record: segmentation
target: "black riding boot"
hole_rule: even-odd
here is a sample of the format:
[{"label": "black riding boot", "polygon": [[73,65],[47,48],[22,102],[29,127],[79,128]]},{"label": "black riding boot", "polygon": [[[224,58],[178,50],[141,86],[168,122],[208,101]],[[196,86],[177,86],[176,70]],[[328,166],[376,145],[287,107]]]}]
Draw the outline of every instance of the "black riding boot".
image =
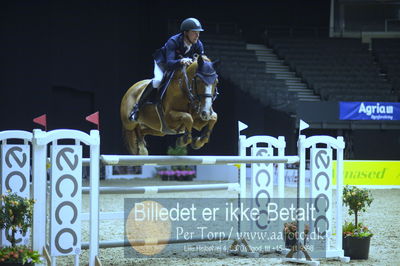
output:
[{"label": "black riding boot", "polygon": [[141,108],[147,101],[150,95],[153,91],[155,89],[153,86],[152,82],[150,82],[144,90],[137,104],[135,104],[129,116],[129,120],[133,121],[137,121],[139,113],[139,111]]}]

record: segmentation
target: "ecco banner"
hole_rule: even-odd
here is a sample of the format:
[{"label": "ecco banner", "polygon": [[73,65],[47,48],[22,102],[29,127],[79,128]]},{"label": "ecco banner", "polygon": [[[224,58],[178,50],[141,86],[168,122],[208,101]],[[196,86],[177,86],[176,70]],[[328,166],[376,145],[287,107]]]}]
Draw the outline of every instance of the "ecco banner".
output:
[{"label": "ecco banner", "polygon": [[82,196],[81,192],[82,180],[82,146],[78,145],[51,145],[51,202],[50,207],[51,211],[50,228],[50,252],[51,256],[75,255],[80,253],[81,247],[81,204]]},{"label": "ecco banner", "polygon": [[[24,145],[18,145],[2,144],[0,151],[1,156],[0,170],[1,194],[8,194],[6,192],[15,193],[22,197],[26,198],[30,197],[30,159],[30,146],[26,144]],[[16,238],[16,243],[20,245],[27,245],[29,242],[29,238],[30,230],[26,234],[22,236],[17,227]],[[11,229],[7,234],[2,234],[1,242],[4,247],[12,244],[8,240],[11,233]],[[6,230],[2,231],[6,233]]]},{"label": "ecco banner", "polygon": [[[266,164],[257,164],[252,164],[252,176],[255,178],[252,178],[252,195],[255,200],[251,204],[259,209],[260,213],[258,218],[255,222],[256,227],[262,230],[266,230],[269,226],[270,222],[268,218],[268,206],[270,202],[273,197],[274,187],[273,183],[274,171],[272,163]],[[264,148],[258,147],[253,147],[252,152],[252,156],[273,156],[273,147]]]},{"label": "ecco banner", "polygon": [[339,102],[340,120],[400,120],[400,103],[384,102]]}]

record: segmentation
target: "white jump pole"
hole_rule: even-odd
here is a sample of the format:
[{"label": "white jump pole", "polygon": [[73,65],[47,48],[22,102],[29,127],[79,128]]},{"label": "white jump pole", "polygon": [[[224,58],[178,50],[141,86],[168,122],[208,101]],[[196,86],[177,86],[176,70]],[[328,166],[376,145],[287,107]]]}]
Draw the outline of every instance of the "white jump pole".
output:
[{"label": "white jump pole", "polygon": [[342,212],[343,198],[343,183],[344,163],[343,156],[345,143],[342,136],[337,138],[339,144],[343,145],[338,145],[337,150],[337,161],[336,192],[336,199],[337,203],[336,210],[336,250],[343,251],[343,254],[339,254],[344,258],[344,252],[342,248],[342,233],[343,235],[342,228],[342,223],[343,217]]},{"label": "white jump pole", "polygon": [[[211,191],[222,191],[220,190],[229,191],[233,191],[240,192],[240,185],[237,183],[224,183],[220,184],[214,184],[192,185],[183,185],[161,186],[153,186],[131,187],[99,187],[99,194],[156,194],[163,193],[186,192]],[[83,187],[81,192],[86,194],[90,192],[90,187]]]},{"label": "white jump pole", "polygon": [[240,164],[263,163],[295,163],[299,161],[299,156],[274,156],[270,157],[250,156],[161,156],[141,156],[119,155],[101,155],[100,160],[105,165],[133,166],[138,165],[182,165],[186,164],[197,165],[213,165]]},{"label": "white jump pole", "polygon": [[47,156],[47,143],[39,143],[39,140],[44,137],[45,134],[46,133],[39,129],[33,129],[33,139],[32,146],[33,144],[32,165],[33,195],[33,199],[36,201],[33,216],[33,249],[37,251],[43,255],[46,242],[46,223],[47,219],[46,214],[47,176],[46,166]]},{"label": "white jump pole", "polygon": [[90,133],[91,138],[95,141],[90,145],[90,233],[90,242],[89,259],[89,266],[93,266],[96,265],[95,261],[99,251],[99,189],[100,171],[99,167],[100,161],[99,162],[100,154],[100,138],[98,130],[92,130]]},{"label": "white jump pole", "polygon": [[[281,163],[279,164],[278,165],[278,198],[282,199],[284,198],[285,176],[284,172],[285,170],[285,165]],[[285,153],[286,144],[285,139],[283,136],[279,136],[277,140],[281,143],[285,143],[285,146],[281,147],[278,148],[278,155],[279,157],[283,157]]]}]

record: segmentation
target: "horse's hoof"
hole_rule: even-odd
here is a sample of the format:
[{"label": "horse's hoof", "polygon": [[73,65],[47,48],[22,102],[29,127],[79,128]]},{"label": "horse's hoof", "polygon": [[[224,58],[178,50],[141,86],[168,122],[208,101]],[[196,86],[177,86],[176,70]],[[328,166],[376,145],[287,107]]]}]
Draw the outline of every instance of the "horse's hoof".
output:
[{"label": "horse's hoof", "polygon": [[188,144],[192,143],[192,137],[188,135],[184,135],[186,136],[179,137],[176,141],[176,146],[181,147],[187,146]]},{"label": "horse's hoof", "polygon": [[185,145],[181,138],[178,138],[176,141],[176,146],[179,147],[184,147]]},{"label": "horse's hoof", "polygon": [[203,147],[204,145],[204,143],[201,143],[200,140],[197,140],[191,143],[191,148],[195,150],[197,150]]},{"label": "horse's hoof", "polygon": [[139,155],[147,156],[148,154],[148,150],[146,149],[147,150],[143,150],[139,151]]},{"label": "horse's hoof", "polygon": [[192,143],[191,146],[192,149],[197,150],[203,147],[205,145],[199,145],[197,146]]},{"label": "horse's hoof", "polygon": [[192,149],[197,150],[201,148],[202,147],[197,146],[192,143],[191,146]]},{"label": "horse's hoof", "polygon": [[184,141],[185,145],[185,146],[192,143],[192,137],[185,137]]},{"label": "horse's hoof", "polygon": [[139,145],[138,152],[139,155],[148,155],[148,149],[143,145]]},{"label": "horse's hoof", "polygon": [[139,153],[139,155],[143,155],[147,156],[148,154],[148,150],[146,149],[142,150],[140,150]]}]

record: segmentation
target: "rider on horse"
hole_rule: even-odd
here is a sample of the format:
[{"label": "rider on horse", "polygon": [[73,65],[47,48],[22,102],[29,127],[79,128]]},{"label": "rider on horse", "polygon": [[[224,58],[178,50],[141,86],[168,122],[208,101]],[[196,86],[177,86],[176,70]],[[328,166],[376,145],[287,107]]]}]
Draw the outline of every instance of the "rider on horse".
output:
[{"label": "rider on horse", "polygon": [[199,21],[194,18],[187,18],[182,22],[180,27],[181,33],[173,36],[167,41],[163,47],[157,50],[154,54],[154,77],[145,89],[137,104],[134,106],[132,111],[129,116],[129,120],[133,121],[137,121],[140,108],[144,105],[153,91],[159,88],[162,82],[165,72],[169,71],[170,72],[179,68],[183,65],[190,65],[192,62],[192,58],[194,54],[203,55],[204,51],[203,44],[199,39],[200,31],[204,31]]}]

